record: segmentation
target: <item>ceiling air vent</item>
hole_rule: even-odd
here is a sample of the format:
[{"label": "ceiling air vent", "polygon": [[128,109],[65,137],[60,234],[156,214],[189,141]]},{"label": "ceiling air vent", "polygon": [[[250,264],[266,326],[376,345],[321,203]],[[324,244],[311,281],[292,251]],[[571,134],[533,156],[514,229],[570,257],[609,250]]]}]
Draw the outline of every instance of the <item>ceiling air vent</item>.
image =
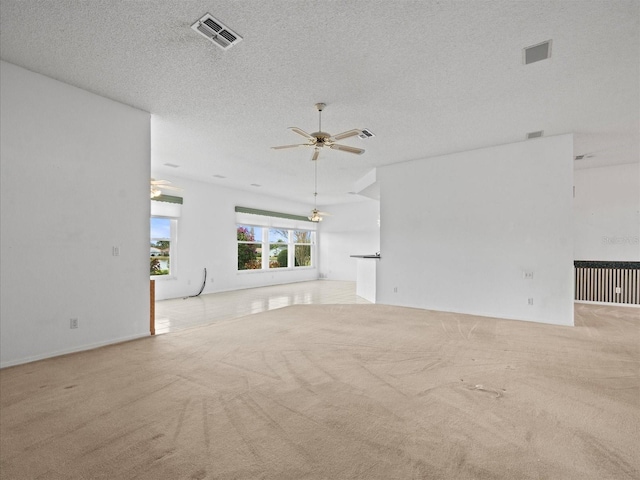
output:
[{"label": "ceiling air vent", "polygon": [[552,41],[548,40],[539,44],[524,48],[523,52],[524,64],[530,64],[539,61],[547,59],[551,56],[551,45]]},{"label": "ceiling air vent", "polygon": [[539,138],[543,136],[543,132],[542,130],[540,131],[531,132],[527,133],[526,138],[529,139]]},{"label": "ceiling air vent", "polygon": [[205,37],[213,43],[224,50],[227,50],[242,40],[240,36],[211,15],[207,13],[190,27]]},{"label": "ceiling air vent", "polygon": [[362,132],[358,135],[359,138],[364,139],[370,138],[375,136],[375,134],[368,129],[366,128],[360,131]]}]

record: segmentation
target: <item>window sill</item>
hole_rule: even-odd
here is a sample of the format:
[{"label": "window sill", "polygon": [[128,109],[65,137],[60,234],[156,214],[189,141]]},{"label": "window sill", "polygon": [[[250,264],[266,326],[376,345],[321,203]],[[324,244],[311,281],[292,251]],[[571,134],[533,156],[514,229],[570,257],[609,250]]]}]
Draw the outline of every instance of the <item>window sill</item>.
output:
[{"label": "window sill", "polygon": [[242,275],[246,274],[259,273],[263,273],[286,272],[291,272],[302,271],[313,270],[317,267],[311,266],[307,267],[282,268],[259,269],[236,270],[236,273]]},{"label": "window sill", "polygon": [[150,280],[164,280],[162,281],[169,280],[177,280],[177,276],[173,275],[153,275],[155,276],[150,276]]}]

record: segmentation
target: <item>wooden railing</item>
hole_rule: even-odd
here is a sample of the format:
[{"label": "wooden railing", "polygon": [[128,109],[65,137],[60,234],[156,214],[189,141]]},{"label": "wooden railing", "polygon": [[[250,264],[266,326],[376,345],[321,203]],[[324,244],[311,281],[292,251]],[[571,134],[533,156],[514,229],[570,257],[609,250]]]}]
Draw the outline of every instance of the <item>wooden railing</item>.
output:
[{"label": "wooden railing", "polygon": [[640,304],[640,262],[589,261],[574,261],[575,275],[575,300],[625,304]]}]

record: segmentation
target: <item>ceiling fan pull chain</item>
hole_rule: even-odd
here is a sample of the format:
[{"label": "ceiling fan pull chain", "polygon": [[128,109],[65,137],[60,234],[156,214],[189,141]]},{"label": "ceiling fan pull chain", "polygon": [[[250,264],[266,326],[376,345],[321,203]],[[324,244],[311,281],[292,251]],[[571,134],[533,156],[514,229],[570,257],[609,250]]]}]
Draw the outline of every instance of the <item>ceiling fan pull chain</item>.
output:
[{"label": "ceiling fan pull chain", "polygon": [[315,180],[314,185],[314,208],[318,209],[317,208],[317,167],[318,163],[316,160],[314,163],[314,176]]}]

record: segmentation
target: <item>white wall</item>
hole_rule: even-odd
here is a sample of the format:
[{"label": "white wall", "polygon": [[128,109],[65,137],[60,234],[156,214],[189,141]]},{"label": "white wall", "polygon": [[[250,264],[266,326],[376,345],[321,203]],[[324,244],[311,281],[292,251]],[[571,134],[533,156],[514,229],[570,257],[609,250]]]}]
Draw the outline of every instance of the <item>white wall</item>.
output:
[{"label": "white wall", "polygon": [[[149,208],[148,191],[150,156],[150,120],[148,114],[1,61],[0,78],[1,245],[0,366],[6,366],[137,337],[148,333],[149,320],[148,229]],[[79,329],[70,329],[70,317],[79,319]],[[112,246],[120,247],[120,256],[112,256]]]},{"label": "white wall", "polygon": [[[567,325],[573,325],[573,289],[572,184],[573,139],[571,135],[562,135],[393,165],[378,169],[378,179],[381,184],[381,259],[378,266],[377,302],[396,305]],[[533,280],[524,280],[523,271],[534,272]],[[528,298],[533,298],[534,305],[528,305]]]},{"label": "white wall", "polygon": [[380,230],[378,223],[380,205],[378,201],[368,199],[362,202],[322,207],[321,211],[327,210],[332,216],[326,216],[319,227],[320,231],[320,277],[331,280],[356,281],[357,260],[349,256],[353,255],[372,254],[380,251]]},{"label": "white wall", "polygon": [[617,261],[640,261],[640,163],[608,167],[576,170],[574,174],[575,195],[574,202],[574,255],[576,260]]},{"label": "white wall", "polygon": [[181,216],[178,222],[178,247],[176,261],[176,276],[172,278],[156,277],[156,300],[176,298],[197,294],[202,285],[204,268],[207,268],[207,283],[202,294],[247,288],[312,280],[318,279],[318,267],[289,270],[282,269],[237,272],[236,212],[234,207],[239,206],[306,216],[313,207],[251,192],[227,188],[203,182],[163,175],[153,177],[161,177],[184,189],[181,195],[184,199]]}]

